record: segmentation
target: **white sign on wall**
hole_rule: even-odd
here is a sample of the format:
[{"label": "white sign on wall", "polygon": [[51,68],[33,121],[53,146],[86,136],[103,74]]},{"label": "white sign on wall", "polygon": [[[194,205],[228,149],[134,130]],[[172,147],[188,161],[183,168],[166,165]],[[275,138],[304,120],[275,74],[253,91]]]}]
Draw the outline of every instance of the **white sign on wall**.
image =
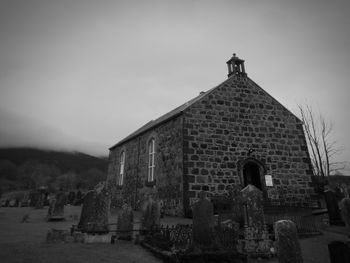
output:
[{"label": "white sign on wall", "polygon": [[272,187],[273,185],[272,175],[265,175],[265,178],[266,186]]}]

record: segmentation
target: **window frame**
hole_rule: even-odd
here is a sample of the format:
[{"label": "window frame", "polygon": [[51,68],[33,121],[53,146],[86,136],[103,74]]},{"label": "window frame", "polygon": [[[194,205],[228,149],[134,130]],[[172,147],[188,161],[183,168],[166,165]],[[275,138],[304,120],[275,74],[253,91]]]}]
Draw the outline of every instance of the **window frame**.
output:
[{"label": "window frame", "polygon": [[125,150],[124,150],[122,151],[121,151],[119,159],[119,171],[117,183],[118,186],[122,186],[124,184],[125,168],[125,159],[126,153],[125,155]]},{"label": "window frame", "polygon": [[147,182],[149,182],[151,183],[155,181],[154,175],[155,173],[155,157],[156,153],[155,144],[155,138],[151,138],[148,142],[148,157],[147,176]]}]

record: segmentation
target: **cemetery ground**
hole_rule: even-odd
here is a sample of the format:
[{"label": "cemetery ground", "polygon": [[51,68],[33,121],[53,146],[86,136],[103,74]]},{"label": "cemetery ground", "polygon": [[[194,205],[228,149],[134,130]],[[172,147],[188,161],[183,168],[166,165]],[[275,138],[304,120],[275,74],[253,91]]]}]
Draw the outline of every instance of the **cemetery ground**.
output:
[{"label": "cemetery ground", "polygon": [[[148,251],[131,241],[118,241],[114,244],[106,244],[58,243],[48,244],[45,239],[47,232],[50,228],[61,229],[69,229],[73,224],[77,224],[80,217],[81,207],[65,205],[65,221],[48,222],[45,220],[47,213],[47,206],[43,209],[36,209],[29,207],[16,208],[4,207],[0,207],[0,262],[34,262],[38,263],[45,262],[62,262],[73,263],[82,262],[86,263],[95,262],[162,262]],[[322,235],[300,239],[304,263],[329,263],[328,243],[336,240],[345,241],[348,239],[345,233],[345,227],[330,227],[323,231]],[[166,217],[161,219],[161,223],[171,224],[184,223],[191,223],[190,219],[171,217]],[[110,219],[110,223],[116,223],[119,210],[112,208]],[[277,257],[269,259],[259,260],[254,259],[250,262],[278,262]],[[29,214],[28,223],[21,223],[23,216]],[[135,223],[139,222],[140,213],[135,212]]]}]

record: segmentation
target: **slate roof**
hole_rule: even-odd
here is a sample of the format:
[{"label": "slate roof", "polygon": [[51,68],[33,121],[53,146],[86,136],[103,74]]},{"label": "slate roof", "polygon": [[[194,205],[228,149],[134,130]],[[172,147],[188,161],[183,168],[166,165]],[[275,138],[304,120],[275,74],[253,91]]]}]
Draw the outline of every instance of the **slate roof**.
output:
[{"label": "slate roof", "polygon": [[225,80],[224,82],[213,88],[205,92],[201,92],[198,96],[192,99],[178,107],[163,115],[155,120],[150,121],[128,136],[120,141],[116,144],[109,148],[109,150],[111,150],[120,145],[128,141],[149,130],[159,125],[176,117],[180,115],[188,108],[195,103],[200,100],[205,96],[206,96],[214,90],[220,86],[228,80]]}]

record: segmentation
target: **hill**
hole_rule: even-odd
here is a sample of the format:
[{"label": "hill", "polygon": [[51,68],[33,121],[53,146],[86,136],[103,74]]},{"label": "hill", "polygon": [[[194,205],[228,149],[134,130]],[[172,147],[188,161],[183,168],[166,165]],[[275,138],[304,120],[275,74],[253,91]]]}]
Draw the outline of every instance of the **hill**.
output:
[{"label": "hill", "polygon": [[30,148],[2,148],[0,151],[0,160],[6,160],[10,161],[19,166],[27,161],[36,161],[50,165],[54,165],[62,172],[74,171],[78,173],[92,168],[95,168],[105,172],[107,171],[108,159],[106,158],[95,157],[84,153],[78,152],[64,152],[49,150],[45,150]]},{"label": "hill", "polygon": [[45,150],[29,148],[2,148],[0,151],[0,192],[17,190],[22,189],[35,189],[39,187],[45,186],[52,190],[62,189],[66,190],[80,188],[90,189],[97,183],[106,179],[108,163],[108,159],[103,157],[96,157],[80,152],[64,152],[49,150]]}]

